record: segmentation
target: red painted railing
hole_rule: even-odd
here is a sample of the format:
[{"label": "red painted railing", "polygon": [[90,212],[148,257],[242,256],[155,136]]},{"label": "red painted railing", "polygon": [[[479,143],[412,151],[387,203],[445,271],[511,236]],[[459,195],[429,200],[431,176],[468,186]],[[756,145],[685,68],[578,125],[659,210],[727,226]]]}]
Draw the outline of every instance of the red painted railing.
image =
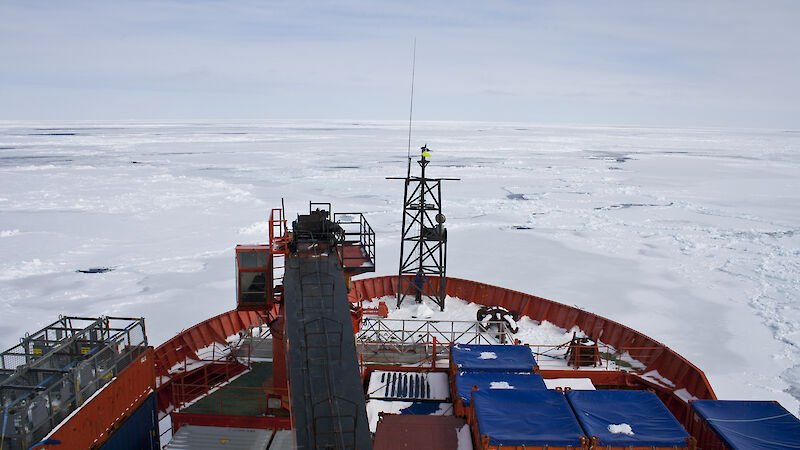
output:
[{"label": "red painted railing", "polygon": [[[248,367],[234,360],[200,360],[202,365],[193,369],[174,373],[160,381],[157,392],[157,400],[158,408],[161,413],[169,413],[181,404],[194,399],[206,393],[208,391],[196,392],[181,390],[180,386],[188,384],[215,386],[222,384],[233,377],[246,371]],[[185,394],[178,396],[176,401],[176,391]]]}]

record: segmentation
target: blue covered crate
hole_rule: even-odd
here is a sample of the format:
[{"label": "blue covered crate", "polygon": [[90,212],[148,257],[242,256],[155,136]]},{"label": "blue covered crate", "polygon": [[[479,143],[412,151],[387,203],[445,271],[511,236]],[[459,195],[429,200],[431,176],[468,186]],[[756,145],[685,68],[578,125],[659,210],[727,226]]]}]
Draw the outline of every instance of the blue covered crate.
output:
[{"label": "blue covered crate", "polygon": [[800,420],[775,401],[739,401],[717,400],[695,400],[690,403],[691,407],[715,433],[724,444],[733,449],[775,450],[782,449],[800,449]]},{"label": "blue covered crate", "polygon": [[648,391],[616,390],[580,391],[573,390],[566,393],[566,397],[573,409],[583,429],[589,437],[596,437],[600,446],[623,447],[687,447],[689,435],[683,427],[654,393]]},{"label": "blue covered crate", "polygon": [[541,375],[532,373],[485,372],[459,372],[455,377],[455,382],[457,397],[461,399],[463,407],[470,405],[470,397],[473,385],[480,390],[496,390],[500,389],[527,390],[535,389],[542,390],[547,388]]},{"label": "blue covered crate", "polygon": [[487,442],[489,446],[566,447],[581,447],[585,440],[582,430],[563,394],[557,391],[545,390],[509,390],[478,390],[472,392],[472,402],[479,440]]},{"label": "blue covered crate", "polygon": [[451,348],[451,363],[455,372],[465,371],[470,372],[533,372],[537,366],[530,348],[526,346],[512,345],[488,345],[454,344]]}]

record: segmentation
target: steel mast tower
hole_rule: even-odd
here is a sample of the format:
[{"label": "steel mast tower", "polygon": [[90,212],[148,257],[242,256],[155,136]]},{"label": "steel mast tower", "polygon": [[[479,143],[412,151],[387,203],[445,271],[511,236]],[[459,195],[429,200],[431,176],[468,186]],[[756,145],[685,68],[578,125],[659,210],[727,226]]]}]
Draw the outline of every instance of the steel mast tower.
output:
[{"label": "steel mast tower", "polygon": [[411,176],[411,158],[409,157],[408,175],[404,178],[389,178],[405,180],[402,233],[398,279],[397,304],[398,309],[407,296],[412,295],[419,304],[424,296],[430,297],[443,311],[445,305],[446,279],[447,231],[444,227],[445,217],[442,212],[441,191],[441,181],[459,179],[453,178],[426,178],[426,167],[429,163],[430,151],[426,146],[422,146],[420,158],[417,162],[421,169],[421,176]]}]

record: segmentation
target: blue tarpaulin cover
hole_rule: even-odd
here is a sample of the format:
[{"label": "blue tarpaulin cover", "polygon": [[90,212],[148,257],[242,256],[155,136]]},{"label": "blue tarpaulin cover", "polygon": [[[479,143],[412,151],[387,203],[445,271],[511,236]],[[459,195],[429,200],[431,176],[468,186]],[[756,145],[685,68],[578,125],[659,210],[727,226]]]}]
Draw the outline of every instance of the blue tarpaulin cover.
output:
[{"label": "blue tarpaulin cover", "polygon": [[[573,391],[567,391],[566,396],[587,435],[598,437],[600,445],[625,446],[686,447],[686,438],[690,436],[661,401],[654,393],[646,391],[618,390]],[[633,435],[622,432],[613,433],[609,426],[629,424]]]},{"label": "blue tarpaulin cover", "polygon": [[460,397],[464,406],[470,405],[470,397],[472,386],[476,386],[480,390],[490,390],[492,383],[500,383],[504,382],[511,386],[516,390],[529,389],[547,389],[547,388],[541,375],[530,373],[485,372],[460,372],[455,376],[455,381],[458,397]]},{"label": "blue tarpaulin cover", "polygon": [[583,433],[563,394],[557,391],[547,390],[480,390],[472,392],[472,400],[480,434],[489,436],[489,445],[530,446],[580,446]]},{"label": "blue tarpaulin cover", "polygon": [[537,365],[529,347],[514,345],[474,345],[456,344],[451,347],[452,360],[456,367],[460,371],[487,372],[532,372]]},{"label": "blue tarpaulin cover", "polygon": [[697,400],[690,403],[692,409],[704,419],[725,444],[734,449],[800,449],[800,420],[778,403],[771,401],[736,401],[714,400]]}]

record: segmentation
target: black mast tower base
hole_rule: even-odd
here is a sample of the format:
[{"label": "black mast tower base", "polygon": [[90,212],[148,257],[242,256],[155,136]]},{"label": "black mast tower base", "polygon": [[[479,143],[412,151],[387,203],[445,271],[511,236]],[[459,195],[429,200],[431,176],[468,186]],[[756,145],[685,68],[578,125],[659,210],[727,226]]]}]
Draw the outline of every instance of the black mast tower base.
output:
[{"label": "black mast tower base", "polygon": [[[404,178],[388,178],[405,180],[402,233],[398,279],[397,304],[398,309],[407,296],[413,296],[417,303],[421,303],[424,296],[432,299],[443,312],[445,307],[446,281],[447,231],[444,227],[445,217],[442,212],[441,191],[441,181],[459,179],[453,178],[427,178],[425,174],[430,155],[428,147],[423,145],[420,158],[417,162],[421,169],[421,176],[411,176],[411,158],[408,159],[408,175]],[[429,281],[431,277],[437,277],[439,281],[436,289]]]}]

